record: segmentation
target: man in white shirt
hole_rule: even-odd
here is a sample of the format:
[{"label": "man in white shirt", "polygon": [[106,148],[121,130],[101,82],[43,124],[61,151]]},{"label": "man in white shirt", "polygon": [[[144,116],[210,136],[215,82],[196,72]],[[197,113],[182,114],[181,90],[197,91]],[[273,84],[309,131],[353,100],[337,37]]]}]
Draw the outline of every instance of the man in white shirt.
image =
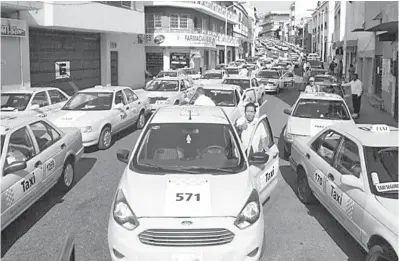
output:
[{"label": "man in white shirt", "polygon": [[205,94],[204,88],[202,87],[198,87],[196,91],[197,93],[197,98],[194,103],[194,105],[207,106],[216,106],[216,105],[211,98],[207,97]]},{"label": "man in white shirt", "polygon": [[[245,117],[241,117],[236,121],[235,126],[241,138],[242,144],[245,152],[249,147],[250,149],[251,144],[249,144],[251,135],[254,130],[257,126],[258,120],[255,116],[256,112],[256,105],[253,103],[248,103],[245,107]],[[263,148],[269,148],[264,144],[267,144],[267,136],[266,132],[264,128],[258,128],[259,130],[254,137],[253,142],[252,140],[252,145],[256,151],[260,151],[262,147]]]},{"label": "man in white shirt", "polygon": [[320,91],[320,87],[319,86],[315,84],[315,79],[312,77],[310,77],[309,80],[309,85],[306,86],[305,91],[307,93],[311,93],[318,92]]},{"label": "man in white shirt", "polygon": [[353,74],[353,79],[351,82],[344,84],[341,85],[344,87],[351,87],[352,99],[354,113],[354,117],[358,118],[360,115],[361,99],[363,92],[363,84],[358,78],[358,74]]},{"label": "man in white shirt", "polygon": [[240,76],[248,76],[248,70],[246,65],[243,65],[243,66],[239,73]]}]

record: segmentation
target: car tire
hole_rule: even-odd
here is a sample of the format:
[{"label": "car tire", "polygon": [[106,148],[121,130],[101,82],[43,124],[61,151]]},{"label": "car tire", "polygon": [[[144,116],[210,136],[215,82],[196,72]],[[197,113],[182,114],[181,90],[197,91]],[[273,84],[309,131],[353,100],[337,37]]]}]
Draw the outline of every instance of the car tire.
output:
[{"label": "car tire", "polygon": [[366,261],[384,260],[391,261],[398,261],[398,257],[396,255],[394,251],[389,245],[383,243],[381,244],[377,244],[371,247],[366,257]]},{"label": "car tire", "polygon": [[141,111],[138,117],[138,119],[136,123],[136,129],[140,129],[144,128],[146,121],[146,119],[143,111]]},{"label": "car tire", "polygon": [[111,127],[107,126],[102,129],[99,139],[98,146],[98,148],[101,150],[105,150],[109,148],[111,146],[112,142],[112,136]]},{"label": "car tire", "polygon": [[305,204],[311,204],[316,202],[316,199],[309,185],[308,180],[307,173],[306,175],[305,171],[301,168],[300,167],[297,173],[297,185],[296,189],[298,197],[301,202]]},{"label": "car tire", "polygon": [[64,193],[69,191],[74,185],[76,179],[75,176],[75,166],[74,161],[72,158],[68,158],[64,164],[63,171],[58,181],[58,188]]},{"label": "car tire", "polygon": [[287,160],[288,160],[291,153],[288,151],[286,145],[284,145],[283,156],[284,159]]}]

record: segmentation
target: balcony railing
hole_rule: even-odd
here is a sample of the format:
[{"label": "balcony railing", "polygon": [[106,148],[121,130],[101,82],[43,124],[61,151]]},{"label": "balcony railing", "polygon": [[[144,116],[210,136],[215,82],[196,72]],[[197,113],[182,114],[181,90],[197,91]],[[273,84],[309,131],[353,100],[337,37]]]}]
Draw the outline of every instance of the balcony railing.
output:
[{"label": "balcony railing", "polygon": [[138,11],[144,11],[144,7],[142,1],[95,1],[95,2],[112,6],[122,8]]},{"label": "balcony railing", "polygon": [[218,43],[219,42],[225,42],[233,44],[238,44],[238,40],[237,37],[235,37],[221,33],[215,32],[200,28],[146,28],[146,33],[150,34],[151,33],[178,33],[195,34],[199,34],[212,36],[216,37]]},{"label": "balcony railing", "polygon": [[224,16],[228,15],[227,16],[228,19],[237,20],[238,18],[238,16],[231,11],[229,10],[225,7],[211,1],[173,1],[175,2],[186,3],[195,4],[199,4],[212,10]]}]

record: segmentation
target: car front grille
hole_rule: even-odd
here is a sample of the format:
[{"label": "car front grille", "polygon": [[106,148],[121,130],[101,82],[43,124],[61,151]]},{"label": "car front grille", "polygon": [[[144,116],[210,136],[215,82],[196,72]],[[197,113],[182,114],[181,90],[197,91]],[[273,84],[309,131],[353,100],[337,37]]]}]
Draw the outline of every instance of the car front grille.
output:
[{"label": "car front grille", "polygon": [[157,100],[166,100],[169,98],[165,97],[150,97],[149,100],[150,104],[155,104]]},{"label": "car front grille", "polygon": [[189,247],[210,246],[214,246],[227,244],[231,242],[234,238],[234,234],[230,231],[226,229],[218,228],[213,228],[209,229],[153,229],[147,230],[139,234],[139,238],[142,243],[147,245],[169,247]]}]

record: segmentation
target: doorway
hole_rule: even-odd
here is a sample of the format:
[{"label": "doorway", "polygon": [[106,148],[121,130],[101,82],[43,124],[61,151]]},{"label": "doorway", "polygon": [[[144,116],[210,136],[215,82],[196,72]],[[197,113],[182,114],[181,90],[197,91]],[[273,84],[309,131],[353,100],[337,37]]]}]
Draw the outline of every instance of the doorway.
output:
[{"label": "doorway", "polygon": [[378,55],[378,57],[376,54],[375,59],[375,85],[374,94],[381,98],[382,94],[382,56]]},{"label": "doorway", "polygon": [[119,85],[118,76],[118,52],[116,51],[111,51],[111,57],[110,61],[111,71],[111,86],[117,86]]}]

